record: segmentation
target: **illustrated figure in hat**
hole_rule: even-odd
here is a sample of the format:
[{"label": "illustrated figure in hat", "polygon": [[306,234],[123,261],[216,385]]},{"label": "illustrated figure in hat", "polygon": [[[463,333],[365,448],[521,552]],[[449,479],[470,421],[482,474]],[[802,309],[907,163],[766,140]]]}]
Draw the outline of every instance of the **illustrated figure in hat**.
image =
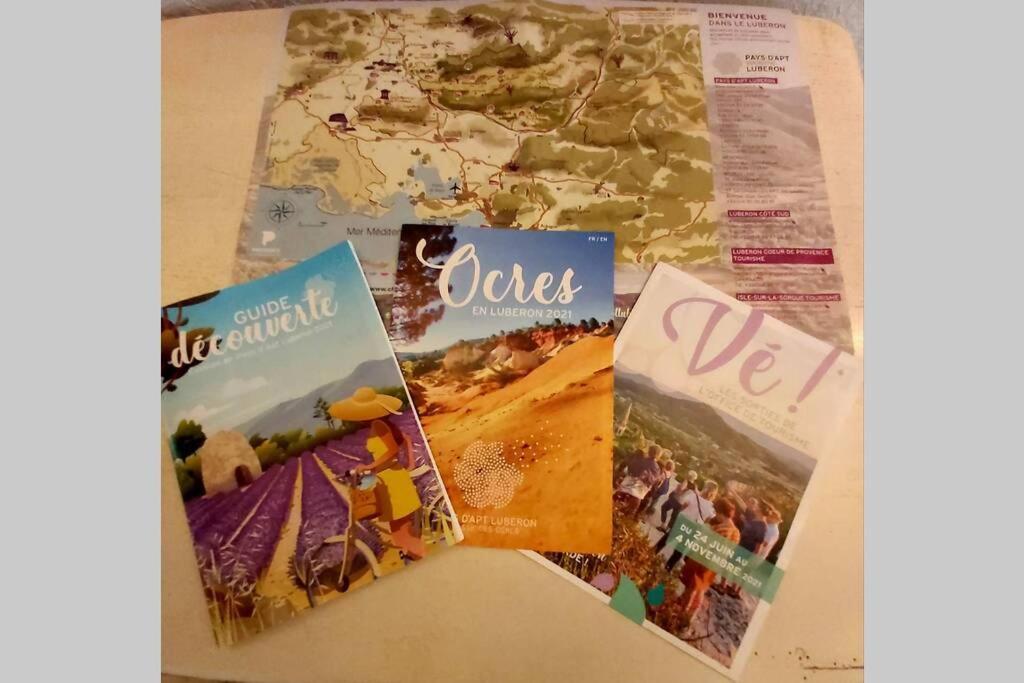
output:
[{"label": "illustrated figure in hat", "polygon": [[364,475],[375,475],[378,482],[373,490],[380,519],[389,523],[392,542],[408,559],[419,560],[425,555],[426,549],[414,516],[423,506],[410,472],[415,466],[411,441],[388,418],[400,414],[401,400],[393,396],[377,393],[372,387],[360,387],[349,397],[332,404],[327,411],[336,419],[352,422],[371,422],[366,447],[373,457],[372,463],[357,466],[351,471],[359,480]]}]

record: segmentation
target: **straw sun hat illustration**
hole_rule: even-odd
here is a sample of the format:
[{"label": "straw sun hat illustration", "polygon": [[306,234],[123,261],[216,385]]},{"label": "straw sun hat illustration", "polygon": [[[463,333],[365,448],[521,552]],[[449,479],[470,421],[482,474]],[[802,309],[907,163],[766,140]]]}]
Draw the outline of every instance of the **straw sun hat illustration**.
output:
[{"label": "straw sun hat illustration", "polygon": [[331,416],[340,420],[356,422],[373,420],[399,414],[402,403],[401,399],[385,394],[380,394],[370,387],[360,387],[351,396],[331,404],[328,411]]}]

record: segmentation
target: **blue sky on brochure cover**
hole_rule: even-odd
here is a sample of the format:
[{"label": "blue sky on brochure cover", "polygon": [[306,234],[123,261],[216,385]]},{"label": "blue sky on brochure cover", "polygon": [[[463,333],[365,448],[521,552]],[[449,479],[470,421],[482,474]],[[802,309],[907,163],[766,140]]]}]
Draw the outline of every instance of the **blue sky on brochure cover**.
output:
[{"label": "blue sky on brochure cover", "polygon": [[[592,317],[604,323],[613,317],[614,234],[605,232],[508,230],[456,226],[454,232],[457,242],[453,252],[468,242],[474,243],[480,264],[480,285],[488,272],[498,268],[504,275],[496,288],[500,291],[506,286],[514,263],[522,265],[528,292],[539,273],[546,272],[553,274],[554,282],[545,293],[549,296],[555,291],[564,271],[570,267],[574,270],[573,287],[583,287],[569,304],[541,304],[532,300],[525,304],[517,301],[512,292],[500,303],[488,302],[479,286],[471,302],[462,308],[446,307],[442,319],[429,327],[423,337],[413,344],[395,346],[399,353],[420,353],[446,348],[457,341],[484,338],[503,330],[507,331],[532,326],[536,321],[550,325],[554,318],[473,316],[473,306],[482,306],[495,309],[510,307],[515,308],[572,310],[572,317],[561,321],[576,323]],[[469,291],[473,268],[465,263],[453,272],[451,297],[456,301],[462,301]],[[417,262],[413,264],[399,264],[399,267],[423,267]]]},{"label": "blue sky on brochure cover", "polygon": [[[256,344],[210,358],[192,369],[177,383],[178,391],[162,393],[163,414],[166,428],[172,433],[181,419],[195,419],[208,435],[220,429],[231,429],[282,401],[302,396],[319,386],[347,377],[356,366],[365,361],[387,358],[391,351],[370,294],[364,282],[357,262],[347,243],[341,243],[291,268],[258,280],[224,289],[212,300],[184,309],[189,320],[186,328],[211,327],[221,336],[245,326],[234,321],[235,314],[285,296],[292,305],[300,303],[308,286],[330,293],[339,306],[330,328],[309,334],[315,327],[306,327],[275,337],[280,345],[272,350]],[[399,373],[395,369],[394,376],[380,378],[381,385],[400,385]],[[177,309],[168,311],[173,320]]]}]

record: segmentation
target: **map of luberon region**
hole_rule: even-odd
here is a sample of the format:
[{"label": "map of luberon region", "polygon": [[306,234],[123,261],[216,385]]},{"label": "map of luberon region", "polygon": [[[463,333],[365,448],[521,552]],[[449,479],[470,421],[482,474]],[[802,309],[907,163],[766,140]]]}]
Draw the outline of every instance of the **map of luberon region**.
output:
[{"label": "map of luberon region", "polygon": [[698,22],[693,8],[583,6],[534,0],[467,5],[344,6],[293,11],[287,24],[284,59],[275,91],[267,102],[253,184],[239,240],[235,279],[243,281],[289,266],[345,238],[354,243],[375,296],[387,297],[393,284],[398,235],[402,224],[432,222],[528,229],[569,229],[615,231],[617,263],[647,271],[658,260],[678,264],[716,263],[720,256],[713,200],[711,157]]}]

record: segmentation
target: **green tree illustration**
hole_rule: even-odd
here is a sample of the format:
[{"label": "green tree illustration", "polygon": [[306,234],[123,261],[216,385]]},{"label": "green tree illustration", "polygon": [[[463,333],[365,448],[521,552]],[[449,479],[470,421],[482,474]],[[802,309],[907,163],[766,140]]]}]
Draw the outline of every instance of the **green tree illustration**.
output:
[{"label": "green tree illustration", "polygon": [[183,460],[197,451],[201,448],[207,438],[200,425],[192,420],[182,420],[171,437],[174,448],[174,452],[176,457]]},{"label": "green tree illustration", "polygon": [[314,418],[324,420],[330,429],[334,429],[335,425],[335,420],[329,411],[330,404],[323,399],[323,397],[318,397],[315,404],[314,413]]}]

